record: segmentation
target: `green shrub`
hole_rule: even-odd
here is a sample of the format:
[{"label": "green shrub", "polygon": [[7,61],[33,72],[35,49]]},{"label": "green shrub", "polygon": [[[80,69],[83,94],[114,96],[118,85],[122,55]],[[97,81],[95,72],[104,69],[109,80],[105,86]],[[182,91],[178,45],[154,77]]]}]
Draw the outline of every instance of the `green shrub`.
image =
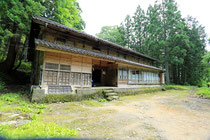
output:
[{"label": "green shrub", "polygon": [[80,134],[75,130],[77,129],[70,129],[60,126],[53,122],[48,123],[44,123],[36,120],[32,120],[32,121],[28,123],[18,127],[16,127],[12,125],[0,125],[0,135],[6,138],[12,139],[27,138],[48,138],[57,137],[61,138],[62,137],[66,138],[78,136]]},{"label": "green shrub", "polygon": [[21,71],[25,73],[30,74],[31,70],[31,63],[29,62],[25,62],[23,61],[20,66],[20,67],[16,70]]},{"label": "green shrub", "polygon": [[204,87],[200,88],[199,88],[197,93],[195,94],[199,95],[203,95],[205,97],[209,97],[210,99],[210,88]]},{"label": "green shrub", "polygon": [[43,112],[43,111],[46,107],[46,105],[45,104],[41,104],[33,103],[29,102],[29,100],[26,96],[16,93],[9,93],[5,94],[2,94],[0,97],[0,111],[13,111],[11,110],[25,113],[34,113],[39,114]]},{"label": "green shrub", "polygon": [[3,94],[0,96],[0,100],[1,102],[5,102],[9,104],[11,104],[20,103],[21,99],[21,95],[20,94],[8,93],[7,94]]}]

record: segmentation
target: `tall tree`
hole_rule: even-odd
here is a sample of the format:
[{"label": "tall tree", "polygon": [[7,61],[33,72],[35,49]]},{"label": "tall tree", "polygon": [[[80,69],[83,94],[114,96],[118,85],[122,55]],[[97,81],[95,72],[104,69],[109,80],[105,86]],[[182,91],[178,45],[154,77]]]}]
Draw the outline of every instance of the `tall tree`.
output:
[{"label": "tall tree", "polygon": [[8,0],[3,0],[1,1],[0,2],[0,26],[1,24],[0,29],[1,39],[4,41],[9,41],[9,45],[8,52],[6,60],[2,63],[0,65],[2,71],[6,72],[11,71],[14,65],[19,48],[19,46],[21,42],[28,34],[30,26],[30,22],[31,18],[34,14],[39,16],[43,12],[44,8],[40,3],[32,0],[28,0],[24,1],[20,0],[12,0],[6,1]]},{"label": "tall tree", "polygon": [[117,44],[123,46],[125,45],[124,38],[123,34],[121,33],[119,27],[117,26],[105,26],[101,28],[101,32],[95,35],[98,36],[98,37],[103,39]]},{"label": "tall tree", "polygon": [[137,8],[135,13],[134,13],[132,26],[133,30],[134,37],[130,39],[132,39],[134,43],[135,42],[133,46],[131,46],[132,48],[133,49],[139,52],[145,53],[144,47],[143,47],[145,44],[145,36],[146,38],[145,32],[146,34],[145,30],[145,26],[147,23],[146,24],[146,19],[144,10],[140,7],[140,4]]},{"label": "tall tree", "polygon": [[44,0],[40,0],[42,5],[44,5],[45,9],[43,16],[47,18],[57,22],[65,25],[69,27],[78,29],[79,30],[83,30],[85,27],[85,23],[81,16],[81,13],[82,11],[80,7],[78,2],[75,0],[63,0],[55,1],[57,0],[50,1]]},{"label": "tall tree", "polygon": [[76,29],[83,30],[85,26],[85,24],[80,15],[81,14],[81,10],[78,3],[74,0],[61,0],[57,1],[37,0],[1,0],[0,3],[0,39],[1,48],[8,45],[8,51],[6,60],[0,64],[1,69],[0,70],[6,72],[10,72],[14,70],[14,66],[17,56],[20,44],[26,44],[27,39],[29,35],[30,25],[31,19],[33,15],[40,16],[44,16],[48,18]]},{"label": "tall tree", "polygon": [[204,29],[195,19],[191,18],[183,19],[181,16],[181,12],[178,10],[176,2],[173,0],[164,0],[160,1],[156,1],[154,5],[150,5],[147,10],[146,15],[139,5],[133,17],[127,16],[124,21],[120,28],[123,33],[125,40],[126,44],[131,48],[137,51],[159,59],[163,66],[166,70],[166,83],[169,85],[170,81],[176,84],[187,84],[198,85],[202,81],[203,75],[203,67],[201,64],[201,59],[205,52],[206,41],[206,37]]},{"label": "tall tree", "polygon": [[131,15],[127,15],[124,21],[124,25],[123,23],[121,23],[121,27],[120,28],[122,29],[121,32],[124,36],[125,45],[130,48],[132,48],[132,43],[133,45],[132,40],[133,36],[132,31],[133,33],[132,24],[132,20],[130,16]]}]

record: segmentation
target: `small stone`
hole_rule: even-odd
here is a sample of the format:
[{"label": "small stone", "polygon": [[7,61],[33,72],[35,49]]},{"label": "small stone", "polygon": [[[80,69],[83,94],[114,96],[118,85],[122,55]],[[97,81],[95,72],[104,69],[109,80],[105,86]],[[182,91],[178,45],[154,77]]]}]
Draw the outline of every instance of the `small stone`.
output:
[{"label": "small stone", "polygon": [[14,114],[8,117],[12,118],[20,115],[18,114]]},{"label": "small stone", "polygon": [[81,131],[81,129],[79,128],[76,129],[79,131]]}]

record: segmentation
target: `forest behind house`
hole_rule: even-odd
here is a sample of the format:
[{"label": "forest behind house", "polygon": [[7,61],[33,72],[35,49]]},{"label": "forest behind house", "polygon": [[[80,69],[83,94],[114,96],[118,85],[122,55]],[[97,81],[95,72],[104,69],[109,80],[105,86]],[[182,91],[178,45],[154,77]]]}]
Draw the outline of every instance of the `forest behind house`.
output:
[{"label": "forest behind house", "polygon": [[[178,8],[177,3],[173,0],[165,0],[163,1],[157,1],[152,5],[150,5],[146,11],[142,9],[140,5],[137,7],[136,12],[132,15],[127,15],[120,25],[112,26],[104,26],[96,36],[109,41],[134,50],[138,52],[155,58],[160,60],[156,65],[166,70],[165,76],[166,84],[175,84],[200,86],[207,86],[208,82],[210,82],[210,52],[207,52],[206,48],[208,41],[205,29],[196,19],[190,16],[184,18]],[[82,9],[80,8],[79,3],[75,0],[48,1],[44,0],[28,0],[24,1],[20,0],[4,0],[0,2],[0,65],[1,77],[0,86],[4,87],[8,82],[10,80],[1,80],[9,77],[13,81],[17,82],[22,85],[30,83],[30,72],[31,62],[28,62],[27,57],[27,53],[29,38],[30,26],[31,18],[34,16],[42,16],[70,27],[82,31],[85,29],[85,22],[81,16]]]}]

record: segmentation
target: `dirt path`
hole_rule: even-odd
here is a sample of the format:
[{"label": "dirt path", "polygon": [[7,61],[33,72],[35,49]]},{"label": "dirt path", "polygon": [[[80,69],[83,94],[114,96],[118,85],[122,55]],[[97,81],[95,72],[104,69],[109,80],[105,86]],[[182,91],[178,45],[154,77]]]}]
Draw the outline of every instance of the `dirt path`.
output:
[{"label": "dirt path", "polygon": [[53,121],[71,128],[76,128],[80,133],[82,138],[95,138],[118,139],[130,139],[139,140],[143,139],[154,140],[158,139],[165,140],[210,140],[210,100],[201,99],[191,95],[191,91],[175,91],[171,91],[161,92],[150,94],[131,96],[122,97],[120,101],[116,101],[105,103],[99,105],[89,104],[89,102],[82,102],[58,104],[53,104],[49,106],[54,109],[52,112],[48,112],[44,114],[43,119],[46,121]]}]

